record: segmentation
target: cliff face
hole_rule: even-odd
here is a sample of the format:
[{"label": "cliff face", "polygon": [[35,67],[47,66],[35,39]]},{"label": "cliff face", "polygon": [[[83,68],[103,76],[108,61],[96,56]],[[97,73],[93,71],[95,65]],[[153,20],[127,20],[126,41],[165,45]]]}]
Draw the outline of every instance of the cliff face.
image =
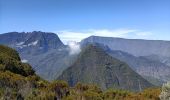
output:
[{"label": "cliff face", "polygon": [[156,55],[161,56],[170,57],[170,41],[151,40],[147,40],[131,39],[116,38],[108,37],[104,37],[93,36],[89,37],[81,41],[82,46],[83,45],[89,42],[92,43],[100,43],[106,45],[111,49],[114,50],[118,50],[126,52],[131,54],[135,56],[141,56]]},{"label": "cliff face", "polygon": [[35,31],[33,32],[26,32],[28,33],[22,32],[24,33],[13,32],[2,34],[0,34],[0,44],[8,45],[9,46],[16,49],[20,53],[31,54],[35,55],[36,54],[40,54],[46,52],[51,49],[54,49],[59,48],[64,46],[64,45],[56,34],[52,33],[48,33],[39,31]]}]

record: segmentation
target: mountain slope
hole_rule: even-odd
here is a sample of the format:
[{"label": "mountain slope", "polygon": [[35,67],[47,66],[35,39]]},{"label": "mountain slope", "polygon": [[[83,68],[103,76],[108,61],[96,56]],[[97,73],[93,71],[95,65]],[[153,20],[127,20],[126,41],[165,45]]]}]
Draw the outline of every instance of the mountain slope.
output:
[{"label": "mountain slope", "polygon": [[56,79],[56,77],[58,77],[62,72],[64,70],[68,67],[74,62],[76,57],[78,56],[76,55],[71,55],[70,56],[69,51],[68,49],[70,48],[65,48],[61,49],[55,49],[51,50],[46,53],[39,55],[34,56],[28,55],[23,55],[22,59],[23,58],[26,58],[28,61],[33,67],[37,74],[41,76],[43,78],[50,81]]},{"label": "mountain slope", "polygon": [[170,80],[169,75],[170,77],[170,69],[169,62],[170,60],[168,56],[169,56],[170,46],[170,41],[151,40],[147,40],[129,39],[117,38],[105,37],[91,36],[81,41],[81,45],[94,44],[98,43],[98,44],[102,45],[107,46],[107,50],[105,50],[108,54],[120,60],[125,62],[138,73],[144,77],[147,77],[159,79],[161,81],[168,81]]},{"label": "mountain slope", "polygon": [[34,71],[30,65],[25,63],[22,63],[18,54],[15,50],[12,49],[5,46],[0,45],[0,71],[5,71],[7,70],[16,74],[22,74],[20,75],[25,76],[34,75]]},{"label": "mountain slope", "polygon": [[169,75],[170,77],[170,67],[165,64],[160,62],[161,61],[153,61],[149,59],[147,59],[144,57],[136,57],[130,54],[120,51],[110,50],[112,51],[106,51],[107,53],[113,57],[114,57],[120,60],[125,62],[133,69],[138,73],[143,76],[150,77],[152,77],[160,80],[161,81],[166,81],[170,80]]},{"label": "mountain slope", "polygon": [[[94,43],[92,44],[95,45],[103,49],[106,53],[115,58],[120,60],[121,61],[125,62],[135,71],[149,81],[150,81],[154,84],[158,86],[163,85],[160,83],[164,83],[162,82],[170,80],[168,77],[169,75],[170,77],[170,67],[165,64],[160,62],[161,61],[155,61],[148,59],[143,56],[137,57],[125,52],[118,50],[112,50],[107,46],[102,44],[96,43]],[[85,45],[91,44],[93,43],[87,43],[89,44],[87,44]]]},{"label": "mountain slope", "polygon": [[113,58],[107,54],[100,48],[96,46],[92,45],[89,45],[81,52],[76,61],[73,65],[66,69],[58,79],[65,80],[70,84],[68,85],[74,86],[77,82],[88,83],[93,83],[98,85],[103,89],[114,88],[125,89],[135,91],[139,91],[142,89],[147,88],[153,86],[149,82],[144,79],[130,68],[128,65],[114,58]]},{"label": "mountain slope", "polygon": [[[12,100],[16,99],[23,100],[22,98],[29,92],[31,91],[28,91],[33,88],[34,88],[35,84],[33,78],[34,77],[38,82],[39,78],[39,77],[35,75],[34,71],[30,65],[25,63],[22,63],[18,54],[16,51],[8,47],[0,45],[0,95],[1,99],[8,100]],[[25,89],[29,88],[29,90],[25,90]]]}]

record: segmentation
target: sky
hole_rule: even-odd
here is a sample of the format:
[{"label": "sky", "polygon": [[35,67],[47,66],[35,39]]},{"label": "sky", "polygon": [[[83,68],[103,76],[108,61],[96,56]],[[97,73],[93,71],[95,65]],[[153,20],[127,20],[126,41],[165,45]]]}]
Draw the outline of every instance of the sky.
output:
[{"label": "sky", "polygon": [[0,0],[0,34],[13,31],[22,32],[38,31],[53,32],[59,35],[59,36],[63,42],[72,41],[79,41],[89,36],[93,35],[111,37],[135,38],[140,39],[147,39],[170,40],[170,0]]}]

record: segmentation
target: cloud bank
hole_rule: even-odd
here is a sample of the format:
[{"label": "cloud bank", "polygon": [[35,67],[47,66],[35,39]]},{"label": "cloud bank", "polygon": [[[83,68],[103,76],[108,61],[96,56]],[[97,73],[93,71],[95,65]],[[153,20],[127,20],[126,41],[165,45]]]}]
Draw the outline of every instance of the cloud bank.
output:
[{"label": "cloud bank", "polygon": [[69,53],[70,55],[79,54],[81,51],[79,43],[78,43],[74,41],[70,41],[67,43],[69,47]]},{"label": "cloud bank", "polygon": [[115,30],[101,29],[97,30],[95,29],[91,29],[89,30],[77,31],[73,31],[65,30],[57,32],[57,33],[61,39],[66,45],[68,41],[74,41],[79,42],[83,39],[93,35],[96,36],[111,37],[120,37],[124,38],[139,39],[150,39],[151,35],[152,37],[152,32],[148,32],[132,29],[113,29]]}]

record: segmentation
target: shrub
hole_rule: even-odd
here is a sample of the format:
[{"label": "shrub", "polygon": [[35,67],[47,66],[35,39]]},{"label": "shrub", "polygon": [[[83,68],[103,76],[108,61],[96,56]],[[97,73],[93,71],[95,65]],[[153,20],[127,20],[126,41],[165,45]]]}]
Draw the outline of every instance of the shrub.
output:
[{"label": "shrub", "polygon": [[118,90],[110,89],[105,92],[104,93],[104,99],[109,100],[120,100],[125,98],[132,95],[131,94],[131,93],[127,91],[123,90]]},{"label": "shrub", "polygon": [[159,96],[161,100],[170,100],[170,82],[165,83],[167,84],[163,84],[162,89],[160,96]]}]

